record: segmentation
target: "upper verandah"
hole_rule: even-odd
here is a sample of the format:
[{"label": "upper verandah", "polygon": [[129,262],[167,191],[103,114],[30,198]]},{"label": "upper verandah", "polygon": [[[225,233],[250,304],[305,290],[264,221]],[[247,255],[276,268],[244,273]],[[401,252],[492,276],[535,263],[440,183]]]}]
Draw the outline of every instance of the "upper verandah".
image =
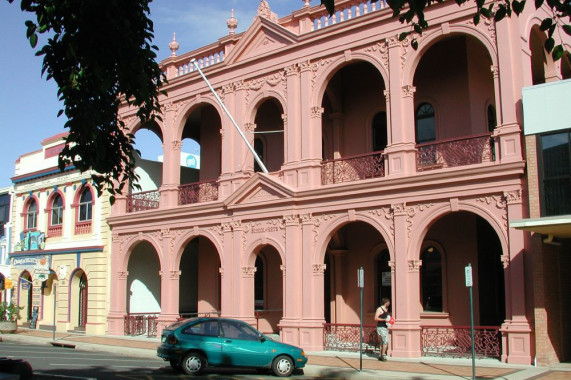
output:
[{"label": "upper verandah", "polygon": [[293,42],[303,35],[382,10],[390,10],[385,0],[372,3],[368,0],[341,0],[336,2],[336,13],[330,17],[325,7],[319,5],[311,7],[310,0],[305,0],[302,7],[288,15],[278,19],[277,15],[271,11],[268,1],[261,0],[258,9],[257,16],[248,30],[239,34],[234,33],[238,23],[233,14],[227,21],[229,31],[228,35],[221,38],[216,42],[177,56],[178,46],[175,36],[169,46],[171,53],[170,57],[164,60],[160,64],[168,79],[172,79],[197,70],[189,61],[196,59],[197,63],[202,69],[226,61],[229,56],[236,55],[241,46],[240,42],[256,22],[264,23],[278,29],[280,34],[285,38]]}]

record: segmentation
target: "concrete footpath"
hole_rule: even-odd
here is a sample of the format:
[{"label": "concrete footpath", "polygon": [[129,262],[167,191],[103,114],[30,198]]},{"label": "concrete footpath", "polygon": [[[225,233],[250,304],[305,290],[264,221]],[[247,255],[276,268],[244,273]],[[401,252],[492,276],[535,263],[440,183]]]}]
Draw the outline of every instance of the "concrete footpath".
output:
[{"label": "concrete footpath", "polygon": [[[360,361],[358,353],[324,351],[320,352],[307,352],[309,359],[303,374],[309,376],[352,379],[419,379],[471,379],[472,372],[471,359],[450,359],[425,357],[418,359],[403,359],[391,358],[386,362],[379,362],[374,354],[368,353],[363,353],[363,371],[359,371]],[[156,349],[160,341],[155,338],[107,336],[91,336],[85,335],[56,333],[55,344],[86,351],[101,351],[110,352],[120,355],[147,358],[156,358]],[[496,360],[488,359],[478,359],[476,363],[476,375],[478,379],[506,379],[510,380],[531,379],[552,380],[571,379],[571,364],[562,364],[551,367],[539,367],[504,364]],[[16,334],[0,335],[4,342],[17,342],[33,344],[50,344],[54,341],[52,332],[35,330],[19,329]]]}]

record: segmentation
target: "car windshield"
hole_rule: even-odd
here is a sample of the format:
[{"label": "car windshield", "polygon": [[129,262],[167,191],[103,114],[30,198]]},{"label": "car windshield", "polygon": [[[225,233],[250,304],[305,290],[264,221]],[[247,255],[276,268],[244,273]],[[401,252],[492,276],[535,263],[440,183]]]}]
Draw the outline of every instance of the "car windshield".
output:
[{"label": "car windshield", "polygon": [[250,326],[244,323],[233,321],[226,320],[221,322],[224,337],[232,339],[253,340],[257,340],[261,334]]}]

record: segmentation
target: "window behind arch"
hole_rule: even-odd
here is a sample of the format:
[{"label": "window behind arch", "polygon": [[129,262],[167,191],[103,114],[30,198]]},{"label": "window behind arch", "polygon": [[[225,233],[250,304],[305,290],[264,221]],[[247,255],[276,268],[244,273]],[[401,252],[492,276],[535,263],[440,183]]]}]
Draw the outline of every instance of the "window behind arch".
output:
[{"label": "window behind arch", "polygon": [[[260,159],[263,161],[264,155],[264,144],[261,138],[255,138],[254,141],[254,150]],[[254,159],[254,171],[257,172],[262,172],[262,170],[260,166],[257,161],[257,160]]]},{"label": "window behind arch", "polygon": [[387,145],[387,117],[386,112],[378,112],[374,117],[372,123],[372,151],[380,151],[385,149]]},{"label": "window behind arch", "polygon": [[376,275],[377,273],[375,292],[376,290],[376,307],[380,306],[382,298],[391,298],[391,291],[392,293],[391,284],[391,269],[389,265],[390,258],[389,251],[385,249],[379,253],[376,258]]},{"label": "window behind arch", "polygon": [[56,194],[52,200],[51,209],[50,225],[54,226],[57,225],[62,225],[63,219],[63,202],[62,198],[60,194]]},{"label": "window behind arch", "polygon": [[30,230],[31,229],[35,229],[37,226],[37,204],[35,200],[31,199],[26,210],[26,229]]},{"label": "window behind arch", "polygon": [[79,207],[79,212],[78,221],[82,222],[83,221],[90,221],[92,218],[92,203],[93,199],[91,191],[89,188],[85,188],[80,196]]},{"label": "window behind arch", "polygon": [[422,262],[421,271],[421,275],[422,303],[424,311],[437,312],[443,312],[442,283],[442,255],[435,246],[428,246],[422,253],[421,258]]},{"label": "window behind arch", "polygon": [[496,108],[492,105],[488,105],[487,110],[487,114],[488,130],[489,132],[493,132],[497,125],[496,112]]},{"label": "window behind arch", "polygon": [[417,108],[416,115],[416,143],[424,143],[436,140],[436,136],[435,113],[433,106],[428,103],[423,103]]},{"label": "window behind arch", "polygon": [[254,283],[255,289],[254,287],[255,303],[255,310],[260,310],[264,309],[265,300],[264,297],[264,263],[261,257],[257,256],[255,263],[256,271],[254,275]]}]

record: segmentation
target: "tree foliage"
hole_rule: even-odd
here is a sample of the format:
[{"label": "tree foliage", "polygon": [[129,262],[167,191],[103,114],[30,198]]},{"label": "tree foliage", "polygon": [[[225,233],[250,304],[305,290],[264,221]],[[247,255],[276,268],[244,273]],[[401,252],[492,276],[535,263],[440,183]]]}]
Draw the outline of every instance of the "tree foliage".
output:
[{"label": "tree foliage", "polygon": [[137,116],[143,121],[158,117],[160,88],[165,79],[156,61],[157,46],[150,45],[153,38],[153,24],[149,17],[149,3],[153,0],[20,0],[22,10],[35,15],[35,20],[26,21],[27,35],[31,46],[35,48],[42,34],[48,40],[35,54],[43,57],[42,74],[56,82],[58,87],[58,95],[64,106],[57,116],[64,114],[68,119],[64,126],[70,130],[64,148],[59,157],[59,166],[61,170],[72,164],[82,172],[91,169],[97,173],[91,176],[100,195],[105,188],[111,193],[111,199],[137,178],[134,169],[133,135],[126,132],[124,123],[118,118],[118,108],[123,100],[137,108]]},{"label": "tree foliage", "polygon": [[[541,30],[547,32],[547,38],[545,44],[546,52],[551,53],[554,60],[558,60],[566,53],[562,44],[556,45],[553,35],[559,25],[566,34],[571,35],[571,0],[535,0],[536,10],[546,4],[552,10],[552,17],[545,18],[540,25]],[[415,33],[421,35],[429,26],[424,13],[430,5],[441,3],[445,0],[387,0],[387,4],[393,11],[393,17],[398,17],[401,23],[411,24],[411,31],[402,32],[399,36],[399,40],[404,40],[408,36]],[[487,19],[492,19],[497,22],[514,14],[519,16],[526,6],[526,0],[500,0],[486,3],[486,0],[474,0],[476,5],[476,12],[473,17],[473,21],[477,25],[483,17]],[[321,0],[321,4],[325,6],[331,16],[335,10],[335,0]],[[411,45],[415,50],[418,46],[417,39],[413,37]],[[470,0],[454,0],[460,6]],[[380,0],[369,0],[372,4]]]}]

